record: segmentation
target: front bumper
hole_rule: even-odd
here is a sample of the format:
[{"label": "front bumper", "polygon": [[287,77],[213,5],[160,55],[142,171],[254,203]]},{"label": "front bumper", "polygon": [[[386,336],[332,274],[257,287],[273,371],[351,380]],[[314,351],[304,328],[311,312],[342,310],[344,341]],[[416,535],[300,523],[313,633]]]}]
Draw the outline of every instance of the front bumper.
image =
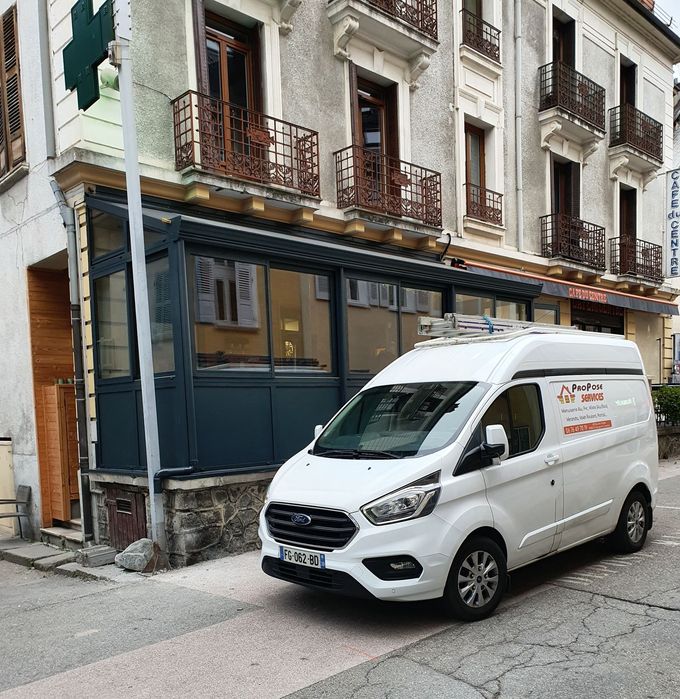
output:
[{"label": "front bumper", "polygon": [[[259,535],[262,542],[261,561],[264,572],[275,577],[306,586],[354,596],[372,596],[381,600],[413,601],[437,598],[442,596],[454,552],[446,549],[450,542],[450,526],[433,513],[419,519],[375,527],[359,513],[351,513],[358,526],[358,531],[350,542],[342,549],[324,552],[326,569],[321,570],[279,561],[279,544],[270,536],[263,514],[260,519]],[[363,563],[364,559],[379,557],[412,555],[424,569],[418,578],[402,580],[382,580],[372,573]],[[317,550],[298,545],[285,543],[287,547],[305,551]]]}]

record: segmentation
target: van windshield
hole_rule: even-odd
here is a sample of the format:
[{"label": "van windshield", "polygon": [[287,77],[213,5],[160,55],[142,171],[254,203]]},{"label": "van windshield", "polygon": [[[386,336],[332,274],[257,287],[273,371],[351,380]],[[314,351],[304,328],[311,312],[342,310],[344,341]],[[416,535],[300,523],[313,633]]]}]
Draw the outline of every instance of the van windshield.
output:
[{"label": "van windshield", "polygon": [[425,455],[439,450],[453,442],[474,409],[488,388],[488,384],[473,382],[431,382],[389,385],[371,388],[358,394],[333,420],[317,440],[312,454],[336,458],[399,458]]}]

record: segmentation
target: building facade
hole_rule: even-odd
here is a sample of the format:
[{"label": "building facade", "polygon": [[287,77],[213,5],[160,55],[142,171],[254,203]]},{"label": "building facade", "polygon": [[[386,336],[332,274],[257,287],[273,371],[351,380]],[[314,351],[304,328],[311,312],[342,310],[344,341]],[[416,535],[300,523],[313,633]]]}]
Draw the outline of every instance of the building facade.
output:
[{"label": "building facade", "polygon": [[[676,290],[664,282],[661,260],[663,173],[672,161],[672,65],[680,54],[680,38],[659,24],[649,9],[632,0],[578,2],[386,0],[167,0],[163,3],[132,3],[132,52],[154,363],[168,550],[173,564],[187,563],[256,545],[257,514],[274,469],[310,441],[314,425],[325,421],[374,374],[417,341],[417,317],[453,311],[566,324],[624,334],[638,340],[651,380],[664,382],[670,372],[670,325]],[[146,478],[119,102],[115,70],[105,62],[99,69],[101,99],[83,113],[64,84],[63,49],[72,39],[71,0],[54,0],[41,15],[22,3],[16,9],[20,70],[42,75],[43,86],[21,80],[26,153],[7,173],[1,203],[26,224],[0,230],[0,259],[14,259],[10,293],[25,297],[6,361],[22,411],[0,407],[0,426],[15,447],[15,478],[33,485],[35,529],[72,520],[79,513],[75,445],[66,242],[48,183],[53,177],[76,214],[79,250],[70,270],[79,280],[87,393],[86,416],[89,469],[81,460],[81,494],[94,513],[81,521],[85,536],[120,547],[147,533]],[[37,35],[45,58],[38,66],[25,46]],[[42,189],[26,208],[16,196],[29,184]],[[17,259],[13,250],[31,247]],[[48,366],[57,355],[64,365]]]}]

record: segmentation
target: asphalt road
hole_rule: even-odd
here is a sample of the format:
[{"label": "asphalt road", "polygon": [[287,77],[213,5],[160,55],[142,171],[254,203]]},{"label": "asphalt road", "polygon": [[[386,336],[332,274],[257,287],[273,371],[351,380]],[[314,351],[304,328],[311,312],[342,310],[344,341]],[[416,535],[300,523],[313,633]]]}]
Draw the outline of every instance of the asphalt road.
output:
[{"label": "asphalt road", "polygon": [[260,574],[256,553],[227,558],[149,578],[131,574],[115,582],[90,582],[42,574],[0,560],[0,697],[222,696],[241,699],[291,696],[297,699],[436,697],[525,697],[674,698],[680,696],[680,475],[663,480],[655,524],[644,550],[631,556],[615,556],[599,541],[526,568],[513,576],[513,590],[491,619],[469,625],[447,622],[436,603],[402,605],[336,598],[282,583]]}]

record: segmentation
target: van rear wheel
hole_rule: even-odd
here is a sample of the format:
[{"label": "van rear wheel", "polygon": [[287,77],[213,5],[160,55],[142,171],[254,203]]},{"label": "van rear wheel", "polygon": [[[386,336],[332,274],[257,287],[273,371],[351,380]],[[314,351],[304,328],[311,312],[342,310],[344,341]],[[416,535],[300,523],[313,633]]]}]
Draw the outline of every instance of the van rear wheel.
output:
[{"label": "van rear wheel", "polygon": [[632,553],[640,550],[644,545],[649,527],[649,505],[645,496],[640,490],[634,490],[627,497],[622,508],[616,528],[612,535],[612,543],[615,549],[622,553]]},{"label": "van rear wheel", "polygon": [[507,580],[507,566],[505,556],[499,546],[491,539],[481,536],[475,536],[465,542],[456,555],[450,570],[443,597],[443,601],[446,612],[456,618],[466,621],[473,621],[485,618],[494,611],[505,591]]}]

